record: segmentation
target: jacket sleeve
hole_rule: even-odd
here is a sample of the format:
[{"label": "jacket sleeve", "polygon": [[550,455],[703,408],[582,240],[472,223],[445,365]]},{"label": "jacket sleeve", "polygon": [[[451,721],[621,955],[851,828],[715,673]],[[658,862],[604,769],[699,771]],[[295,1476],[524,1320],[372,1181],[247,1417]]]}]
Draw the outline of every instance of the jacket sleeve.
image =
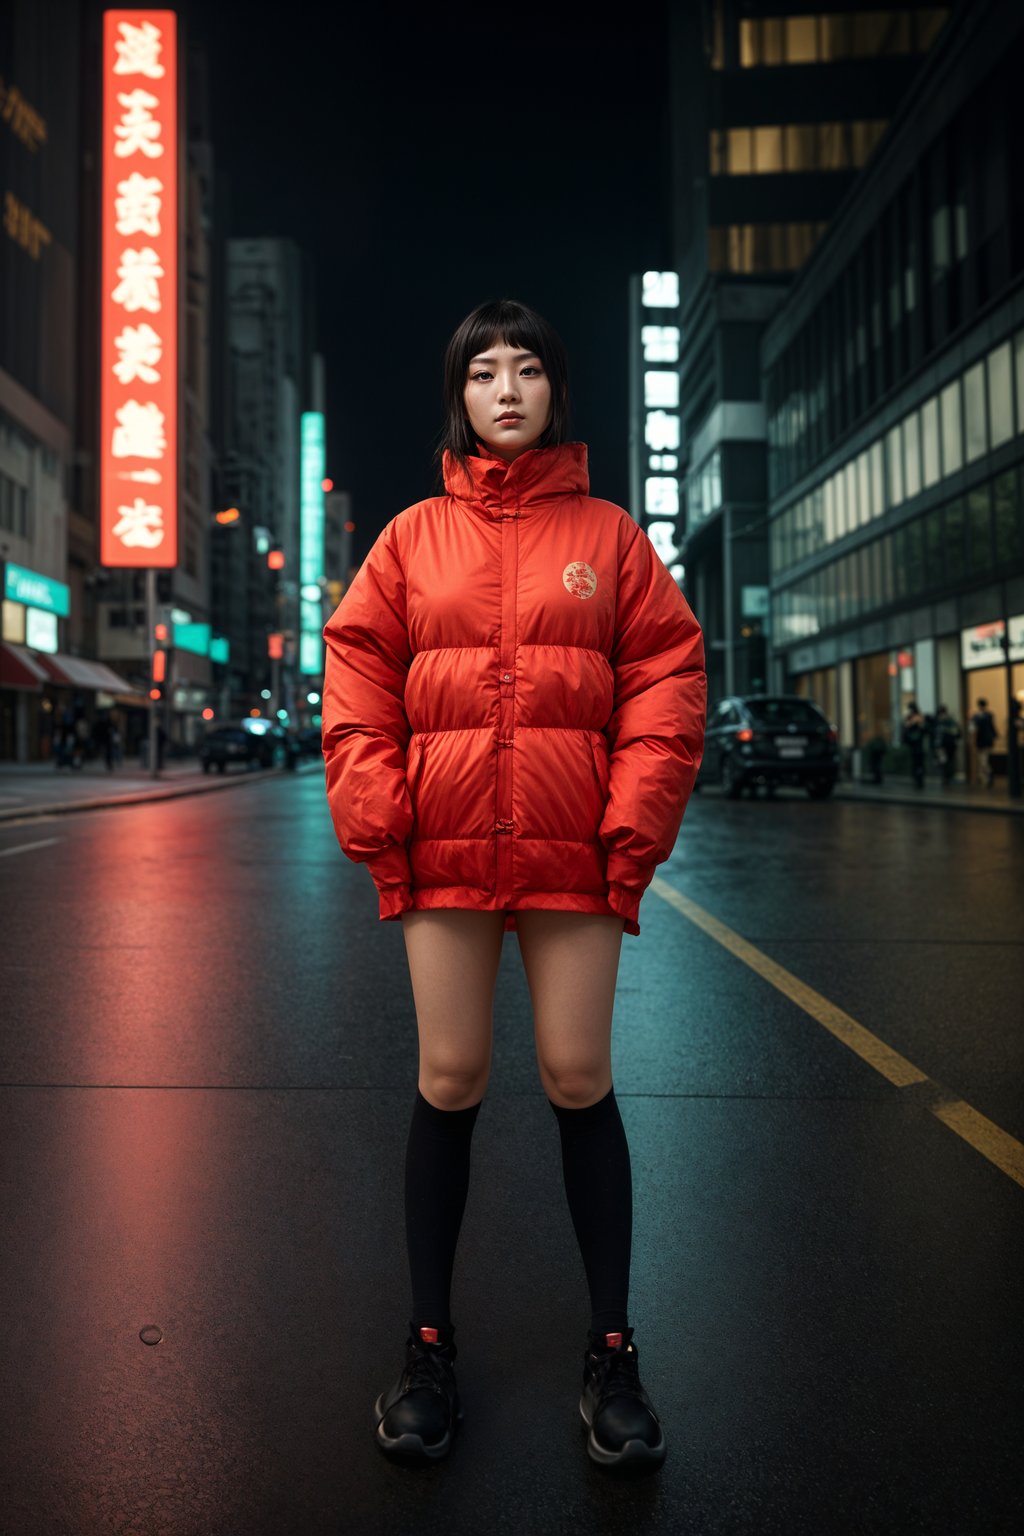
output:
[{"label": "jacket sleeve", "polygon": [[327,794],[334,827],[342,850],[353,862],[366,862],[380,894],[380,918],[396,918],[411,905],[411,878],[406,845],[412,829],[413,813],[404,775],[410,730],[403,701],[411,655],[406,616],[406,585],[396,545],[394,519],[384,528],[323,631],[326,649],[322,728]]},{"label": "jacket sleeve", "polygon": [[703,754],[707,690],[702,632],[688,604],[644,530],[629,519],[622,520],[614,641],[611,657],[614,679],[613,710],[605,730],[611,750],[609,796],[598,834],[608,854],[609,904],[629,922],[635,923],[640,898],[653,877],[656,865],[670,857]]}]

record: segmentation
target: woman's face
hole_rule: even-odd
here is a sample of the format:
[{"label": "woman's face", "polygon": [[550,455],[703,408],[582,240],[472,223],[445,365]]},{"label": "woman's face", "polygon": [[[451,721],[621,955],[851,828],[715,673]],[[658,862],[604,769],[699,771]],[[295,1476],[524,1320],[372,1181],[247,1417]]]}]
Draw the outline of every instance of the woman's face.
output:
[{"label": "woman's face", "polygon": [[477,438],[495,454],[509,462],[536,444],[548,426],[551,416],[551,386],[540,357],[497,341],[470,360],[464,392],[464,402],[470,424]]}]

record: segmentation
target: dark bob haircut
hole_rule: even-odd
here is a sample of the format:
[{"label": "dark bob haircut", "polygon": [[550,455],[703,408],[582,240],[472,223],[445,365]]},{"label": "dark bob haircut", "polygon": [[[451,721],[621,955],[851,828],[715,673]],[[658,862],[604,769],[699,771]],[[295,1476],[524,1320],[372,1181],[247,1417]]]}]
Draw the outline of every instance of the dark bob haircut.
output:
[{"label": "dark bob haircut", "polygon": [[467,457],[477,452],[477,438],[466,413],[464,399],[470,360],[490,346],[500,343],[532,352],[541,359],[550,382],[552,397],[551,419],[544,433],[534,446],[540,448],[561,444],[568,438],[568,359],[560,337],[546,320],[527,306],[516,301],[502,299],[481,304],[463,320],[449,341],[444,360],[444,396],[446,419],[435,455],[439,473],[443,470],[443,454],[447,449],[465,470]]}]

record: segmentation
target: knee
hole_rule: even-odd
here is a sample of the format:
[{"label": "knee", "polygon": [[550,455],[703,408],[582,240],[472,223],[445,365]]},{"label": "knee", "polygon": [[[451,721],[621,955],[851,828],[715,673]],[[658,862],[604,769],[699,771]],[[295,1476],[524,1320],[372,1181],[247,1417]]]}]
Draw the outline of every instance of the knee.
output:
[{"label": "knee", "polygon": [[583,1108],[595,1103],[607,1094],[612,1085],[611,1070],[606,1064],[598,1068],[568,1067],[552,1068],[541,1065],[540,1070],[541,1081],[549,1099],[564,1108]]},{"label": "knee", "polygon": [[489,1068],[475,1071],[464,1070],[420,1071],[419,1090],[435,1107],[448,1110],[464,1109],[482,1101],[488,1080]]}]

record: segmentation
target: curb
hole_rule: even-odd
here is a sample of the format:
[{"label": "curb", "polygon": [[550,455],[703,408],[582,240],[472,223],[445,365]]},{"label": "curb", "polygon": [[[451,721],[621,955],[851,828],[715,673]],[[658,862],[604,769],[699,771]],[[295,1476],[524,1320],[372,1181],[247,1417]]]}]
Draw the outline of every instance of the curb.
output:
[{"label": "curb", "polygon": [[939,800],[917,797],[910,793],[880,797],[862,794],[837,787],[830,798],[860,804],[912,806],[943,811],[961,811],[972,813],[1003,815],[1024,815],[1024,802],[1017,804],[970,803],[959,800]]},{"label": "curb", "polygon": [[212,782],[202,783],[137,792],[120,796],[77,801],[30,805],[0,811],[0,825],[56,816],[145,804],[196,795],[208,794],[248,784],[264,783],[271,779],[288,775],[305,776],[302,769],[288,770],[280,766],[254,775],[247,773],[230,777],[226,775]]}]

